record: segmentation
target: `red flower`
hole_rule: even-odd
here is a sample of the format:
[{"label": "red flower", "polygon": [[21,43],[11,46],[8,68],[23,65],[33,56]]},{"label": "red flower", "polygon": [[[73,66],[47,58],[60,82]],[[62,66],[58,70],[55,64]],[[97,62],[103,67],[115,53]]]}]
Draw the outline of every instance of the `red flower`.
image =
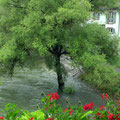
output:
[{"label": "red flower", "polygon": [[66,108],[66,109],[62,111],[64,112],[68,109]]},{"label": "red flower", "polygon": [[0,119],[4,119],[4,117],[0,117]]},{"label": "red flower", "polygon": [[70,107],[69,115],[70,114],[71,115],[73,111]]},{"label": "red flower", "polygon": [[120,98],[117,102],[118,106],[120,103]]},{"label": "red flower", "polygon": [[48,118],[45,120],[53,120],[53,116],[52,118]]},{"label": "red flower", "polygon": [[49,100],[56,100],[54,99],[58,100],[59,99],[59,95],[56,93],[52,93],[47,95],[50,96]]},{"label": "red flower", "polygon": [[117,114],[110,114],[112,113],[108,114],[108,120],[120,120],[120,118],[118,118],[119,116],[118,112]]},{"label": "red flower", "polygon": [[29,119],[29,120],[33,120],[33,117]]},{"label": "red flower", "polygon": [[109,98],[109,96],[106,92],[106,94],[102,94],[101,96],[103,101],[104,97],[105,99]]},{"label": "red flower", "polygon": [[94,105],[94,103],[89,103],[91,104],[84,105],[83,110],[84,108],[84,111],[88,110],[92,110]]},{"label": "red flower", "polygon": [[114,120],[114,115],[113,114],[109,114],[108,119],[109,120]]},{"label": "red flower", "polygon": [[93,119],[96,119],[96,117],[93,117]]},{"label": "red flower", "polygon": [[118,109],[120,112],[120,107]]},{"label": "red flower", "polygon": [[45,110],[47,110],[51,107],[53,106],[51,105],[48,106],[50,107],[46,107]]},{"label": "red flower", "polygon": [[[73,112],[74,111],[70,108],[69,114],[71,115]],[[69,109],[65,108],[67,109],[63,110],[64,112]]]},{"label": "red flower", "polygon": [[99,111],[96,115],[96,116],[100,116],[100,115]]},{"label": "red flower", "polygon": [[45,110],[48,110],[50,108],[46,107]]},{"label": "red flower", "polygon": [[95,118],[99,118],[99,119],[103,118],[104,113],[97,112],[97,114],[95,114]]}]

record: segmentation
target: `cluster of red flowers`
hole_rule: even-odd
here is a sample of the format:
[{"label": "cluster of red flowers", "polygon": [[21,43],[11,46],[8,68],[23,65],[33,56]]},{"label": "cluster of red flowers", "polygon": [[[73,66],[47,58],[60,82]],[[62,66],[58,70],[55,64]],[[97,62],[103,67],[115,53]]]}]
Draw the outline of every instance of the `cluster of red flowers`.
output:
[{"label": "cluster of red flowers", "polygon": [[119,114],[112,114],[108,112],[108,120],[120,120]]},{"label": "cluster of red flowers", "polygon": [[4,117],[0,117],[0,119],[4,119]]},{"label": "cluster of red flowers", "polygon": [[47,120],[53,120],[53,117],[49,118],[45,119]]},{"label": "cluster of red flowers", "polygon": [[56,100],[54,99],[58,100],[59,99],[59,95],[56,93],[52,93],[47,95],[50,96],[49,100]]},{"label": "cluster of red flowers", "polygon": [[33,120],[33,117],[29,119],[29,120]]},{"label": "cluster of red flowers", "polygon": [[[99,110],[98,111],[95,115],[94,119],[97,119],[95,120],[99,119],[104,118],[104,117],[108,119],[106,120],[120,120],[120,114],[118,113],[114,113],[114,114],[108,111],[107,113],[107,111],[103,112],[102,110],[106,110],[106,107],[100,106],[99,105]],[[58,100],[59,99],[59,95],[56,93],[52,93],[47,95],[51,98],[48,99],[52,101],[53,100]],[[94,106],[94,103],[91,103],[83,106],[84,111],[88,110],[92,110]],[[107,94],[102,94],[101,96],[103,101],[103,99],[108,99],[109,97],[109,95]],[[73,111],[70,107],[70,109],[65,108],[67,109],[63,110],[63,112],[68,111],[70,115],[74,112]],[[116,102],[118,111],[120,111],[120,99]],[[51,106],[52,107],[51,103],[49,106],[44,109],[48,110]],[[47,120],[53,120],[53,117],[49,118],[45,119]],[[32,117],[30,118],[29,119],[29,120],[33,120],[35,118]],[[0,119],[4,119],[4,117],[0,117]]]},{"label": "cluster of red flowers", "polygon": [[105,99],[109,98],[109,96],[106,92],[106,94],[102,94],[101,96],[103,101],[104,98]]},{"label": "cluster of red flowers", "polygon": [[120,105],[120,98],[117,102],[117,105]]},{"label": "cluster of red flowers", "polygon": [[[96,113],[94,119],[99,118],[100,119],[104,117],[104,113],[97,112],[97,115]],[[99,107],[100,111],[105,110],[106,110],[106,107],[100,106]]]},{"label": "cluster of red flowers", "polygon": [[97,112],[97,115],[96,113],[94,119],[99,118],[99,119],[103,118],[103,115],[105,115],[99,112]]},{"label": "cluster of red flowers", "polygon": [[120,98],[117,102],[118,107],[119,105],[118,109],[120,112]]},{"label": "cluster of red flowers", "polygon": [[[117,113],[118,114],[113,114],[108,112],[102,113],[103,112],[99,112],[96,114],[95,115],[94,119],[98,119],[96,118],[100,119],[106,117],[104,118],[108,118],[108,120],[120,120],[119,114]],[[105,114],[106,113],[108,114]]]},{"label": "cluster of red flowers", "polygon": [[92,110],[94,106],[94,103],[89,103],[91,104],[84,105],[83,110],[84,108],[84,111],[88,110]]},{"label": "cluster of red flowers", "polygon": [[[70,108],[69,114],[71,115],[73,112],[74,111]],[[64,112],[69,109],[65,108],[67,109],[63,110]]]},{"label": "cluster of red flowers", "polygon": [[[99,112],[95,115],[94,119],[100,118],[99,119],[106,117],[109,119],[107,120],[120,120],[120,119],[119,115],[120,116],[117,112],[117,114],[113,114],[108,111],[109,112],[104,112],[108,114],[101,113]],[[109,95],[107,94],[102,94],[101,96],[103,101],[103,99],[108,99],[109,97]],[[117,101],[118,109],[120,112],[120,105],[119,107],[120,103],[120,100]],[[106,108],[107,107],[100,106],[100,108],[99,106],[100,110],[105,110]]]}]

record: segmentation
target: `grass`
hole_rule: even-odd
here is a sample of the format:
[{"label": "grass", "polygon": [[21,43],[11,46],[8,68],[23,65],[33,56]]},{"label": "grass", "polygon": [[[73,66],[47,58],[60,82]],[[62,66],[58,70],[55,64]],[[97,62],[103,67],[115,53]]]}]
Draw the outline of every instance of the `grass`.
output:
[{"label": "grass", "polygon": [[65,87],[63,91],[65,92],[63,93],[71,94],[75,93],[75,88],[72,84],[70,85]]}]

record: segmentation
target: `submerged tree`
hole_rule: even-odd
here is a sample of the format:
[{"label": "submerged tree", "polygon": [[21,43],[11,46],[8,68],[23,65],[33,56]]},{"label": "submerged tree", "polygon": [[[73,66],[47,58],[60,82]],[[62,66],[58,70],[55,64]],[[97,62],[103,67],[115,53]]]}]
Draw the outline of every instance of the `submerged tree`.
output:
[{"label": "submerged tree", "polygon": [[[30,56],[34,56],[34,54],[38,54],[40,56],[44,56],[49,66],[56,71],[57,76],[59,88],[62,90],[64,86],[63,72],[63,68],[61,64],[60,59],[62,55],[68,55],[74,59],[80,56],[86,52],[97,52],[100,50],[95,49],[97,45],[94,41],[90,41],[97,36],[97,35],[89,39],[83,35],[87,35],[89,38],[89,34],[87,34],[85,29],[87,25],[86,24],[90,16],[91,6],[90,2],[87,0],[31,0],[22,1],[18,0],[7,0],[3,1],[1,0],[0,4],[1,3],[6,12],[0,16],[0,63],[4,65],[11,70],[11,75],[15,66],[18,62],[21,66]],[[104,37],[106,41],[106,39],[104,34],[101,34],[100,40]],[[108,40],[110,36],[107,31]],[[95,29],[92,26],[91,29]],[[99,27],[97,29],[99,32]]]}]

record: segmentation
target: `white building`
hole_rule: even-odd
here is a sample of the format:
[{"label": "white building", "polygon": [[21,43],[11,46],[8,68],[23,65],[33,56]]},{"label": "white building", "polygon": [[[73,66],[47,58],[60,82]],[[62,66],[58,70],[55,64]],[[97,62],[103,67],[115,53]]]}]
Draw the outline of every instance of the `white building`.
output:
[{"label": "white building", "polygon": [[106,28],[113,34],[115,34],[119,36],[120,38],[120,13],[119,13],[116,11],[110,11],[106,13],[93,13],[92,15],[92,19],[88,22],[96,22],[104,26],[106,27],[104,28]]}]

